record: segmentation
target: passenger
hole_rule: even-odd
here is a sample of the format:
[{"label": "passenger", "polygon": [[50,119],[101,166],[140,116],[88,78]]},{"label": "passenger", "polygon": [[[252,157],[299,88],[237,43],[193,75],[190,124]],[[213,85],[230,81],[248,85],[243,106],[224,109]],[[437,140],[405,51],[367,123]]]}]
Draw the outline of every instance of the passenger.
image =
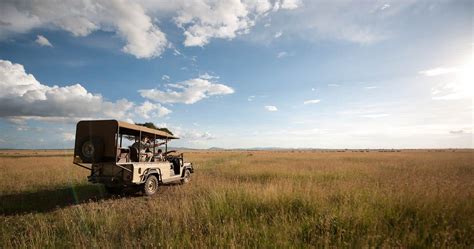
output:
[{"label": "passenger", "polygon": [[164,159],[163,154],[161,149],[158,149],[158,151],[156,155],[155,156],[155,161],[164,161]]},{"label": "passenger", "polygon": [[141,156],[140,161],[143,161],[148,162],[153,156],[153,152],[151,151],[153,148],[161,145],[165,143],[155,143],[155,145],[151,144],[150,141],[149,137],[145,136],[143,136],[141,141],[138,141],[133,144],[132,147],[137,148],[137,150],[139,150]]}]

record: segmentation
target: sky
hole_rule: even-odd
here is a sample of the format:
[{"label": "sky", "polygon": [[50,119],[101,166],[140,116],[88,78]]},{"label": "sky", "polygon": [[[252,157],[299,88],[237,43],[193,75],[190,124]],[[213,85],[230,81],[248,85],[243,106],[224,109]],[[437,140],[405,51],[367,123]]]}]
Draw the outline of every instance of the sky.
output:
[{"label": "sky", "polygon": [[73,148],[75,125],[81,119],[116,119],[131,122],[152,122],[161,127],[167,127],[181,138],[172,145],[196,148],[244,148],[267,147],[304,148],[473,148],[474,47],[473,2],[468,0],[366,0],[362,1],[334,0],[180,0],[173,1],[119,0],[98,1],[80,0],[53,1],[3,0],[0,4],[0,148],[32,149],[37,148]]}]

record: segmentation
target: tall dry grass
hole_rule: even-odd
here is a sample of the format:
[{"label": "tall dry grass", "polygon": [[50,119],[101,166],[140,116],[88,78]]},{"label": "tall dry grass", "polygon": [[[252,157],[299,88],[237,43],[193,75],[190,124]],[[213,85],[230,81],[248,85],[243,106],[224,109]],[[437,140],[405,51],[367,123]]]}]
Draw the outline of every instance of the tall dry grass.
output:
[{"label": "tall dry grass", "polygon": [[474,164],[472,151],[454,152],[346,153],[297,152],[190,152],[185,155],[197,166],[190,185],[162,186],[159,195],[151,198],[138,196],[112,197],[106,195],[102,187],[86,183],[86,171],[72,165],[69,155],[45,157],[0,157],[0,215],[0,248],[19,247],[98,247],[102,248],[171,247],[193,247],[197,248],[220,247],[431,247],[473,248],[474,223]]}]

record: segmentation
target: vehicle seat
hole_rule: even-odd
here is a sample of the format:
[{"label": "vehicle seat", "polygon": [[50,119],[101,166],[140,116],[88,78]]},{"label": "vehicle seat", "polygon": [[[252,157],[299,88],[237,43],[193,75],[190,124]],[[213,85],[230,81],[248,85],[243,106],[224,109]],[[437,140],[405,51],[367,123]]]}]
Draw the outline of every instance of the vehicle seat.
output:
[{"label": "vehicle seat", "polygon": [[129,147],[130,149],[130,160],[133,162],[139,162],[139,156],[138,149],[134,147]]},{"label": "vehicle seat", "polygon": [[130,149],[126,148],[119,148],[117,152],[117,157],[118,155],[117,162],[120,163],[125,163],[129,161],[129,159]]}]

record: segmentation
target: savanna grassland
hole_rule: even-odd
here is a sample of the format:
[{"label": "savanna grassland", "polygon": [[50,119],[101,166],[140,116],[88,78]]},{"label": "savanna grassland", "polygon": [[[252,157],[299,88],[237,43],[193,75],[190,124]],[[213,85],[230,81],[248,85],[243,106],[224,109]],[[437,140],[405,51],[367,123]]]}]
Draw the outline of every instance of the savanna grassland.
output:
[{"label": "savanna grassland", "polygon": [[190,184],[184,185],[162,186],[156,197],[128,196],[107,196],[102,186],[86,183],[87,171],[72,164],[71,151],[21,151],[0,153],[0,248],[23,247],[48,248],[56,247],[103,248],[171,247],[176,248],[224,248],[261,247],[265,248],[310,247],[383,247],[422,248],[429,247],[474,248],[474,154],[472,150],[431,152],[425,151],[377,152],[257,151],[220,152],[202,151],[186,152],[186,158],[197,166]]}]

